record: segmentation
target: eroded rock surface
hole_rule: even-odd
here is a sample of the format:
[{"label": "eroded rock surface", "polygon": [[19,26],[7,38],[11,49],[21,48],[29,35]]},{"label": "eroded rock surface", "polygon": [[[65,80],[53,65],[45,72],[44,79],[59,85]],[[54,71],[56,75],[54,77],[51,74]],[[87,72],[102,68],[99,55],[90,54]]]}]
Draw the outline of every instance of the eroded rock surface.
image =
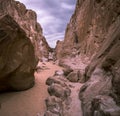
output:
[{"label": "eroded rock surface", "polygon": [[[67,79],[64,74],[59,74],[57,75],[52,76],[54,77],[49,77],[46,82],[47,85],[49,85],[48,90],[48,91],[51,96],[48,97],[45,101],[46,101],[47,111],[45,112],[45,116],[82,116],[81,106],[80,108],[79,106],[81,105],[78,95],[80,88],[80,86],[83,84],[78,83],[74,83],[74,84],[68,80]],[[74,108],[74,112],[73,110]]]},{"label": "eroded rock surface", "polygon": [[34,84],[34,70],[37,62],[36,62],[33,45],[32,45],[31,41],[27,38],[26,34],[11,16],[7,15],[5,15],[0,17],[0,91],[14,90],[18,91],[19,90],[24,90],[29,88],[33,86]]},{"label": "eroded rock surface", "polygon": [[31,41],[34,46],[35,53],[36,57],[38,57],[40,59],[44,58],[48,58],[50,48],[47,42],[46,41],[45,37],[43,36],[42,29],[40,25],[37,21],[37,16],[35,12],[31,10],[26,9],[25,5],[17,1],[11,0],[0,0],[0,15],[2,15],[9,14],[20,26],[26,33],[28,38],[30,38]]},{"label": "eroded rock surface", "polygon": [[[83,75],[84,76],[83,81],[87,81],[83,87],[82,87],[79,95],[82,102],[83,116],[116,116],[120,115],[120,81],[119,82],[120,74],[120,52],[119,54],[120,48],[120,1],[118,0],[109,0],[109,2],[105,0],[77,0],[76,8],[74,13],[67,27],[64,41],[60,42],[58,42],[58,44],[56,48],[56,57],[60,60],[60,64],[64,65],[64,67],[68,66],[67,64],[73,63],[72,67],[75,67],[72,69],[75,69],[79,64],[79,68],[80,70],[79,60],[77,60],[72,63],[72,59],[77,57],[82,59],[83,62],[88,56],[89,62],[90,60],[89,64],[84,71],[85,71]],[[69,62],[65,63],[64,62],[68,60],[68,61]],[[111,105],[112,107],[108,106]],[[102,105],[105,104],[105,106]],[[106,101],[104,100],[107,99]],[[98,102],[101,101],[100,103]]]},{"label": "eroded rock surface", "polygon": [[74,82],[78,82],[80,80],[81,76],[80,72],[78,71],[74,71],[72,72],[66,77],[69,81]]},{"label": "eroded rock surface", "polygon": [[115,32],[116,28],[119,28],[119,24],[120,4],[119,0],[109,0],[109,4],[106,0],[100,0],[100,2],[97,1],[99,0],[77,0],[77,2],[74,14],[72,16],[68,25],[67,26],[64,41],[62,42],[59,41],[57,46],[56,49],[56,55],[58,59],[61,58],[68,56],[85,55],[89,57],[90,58],[92,58],[100,48],[101,46],[105,41],[108,38],[115,35],[116,34],[112,34]]},{"label": "eroded rock surface", "polygon": [[54,96],[50,96],[52,97],[48,97],[46,100],[47,111],[45,112],[45,116],[62,116],[63,114],[63,109],[62,100],[61,99]]}]

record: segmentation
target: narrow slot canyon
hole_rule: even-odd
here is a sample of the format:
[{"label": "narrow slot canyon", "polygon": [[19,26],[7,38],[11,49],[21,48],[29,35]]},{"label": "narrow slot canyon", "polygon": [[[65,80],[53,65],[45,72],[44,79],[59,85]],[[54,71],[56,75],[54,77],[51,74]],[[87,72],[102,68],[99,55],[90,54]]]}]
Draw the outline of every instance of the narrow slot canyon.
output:
[{"label": "narrow slot canyon", "polygon": [[120,116],[120,44],[120,0],[69,0],[54,1],[46,0],[44,1],[40,0],[30,1],[26,0],[0,0],[0,116]]}]

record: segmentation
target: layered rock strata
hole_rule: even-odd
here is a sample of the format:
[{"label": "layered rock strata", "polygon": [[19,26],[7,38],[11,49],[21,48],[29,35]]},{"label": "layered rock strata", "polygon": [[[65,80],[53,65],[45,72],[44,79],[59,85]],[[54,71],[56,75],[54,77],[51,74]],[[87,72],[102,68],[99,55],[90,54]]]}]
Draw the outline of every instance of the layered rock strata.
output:
[{"label": "layered rock strata", "polygon": [[33,43],[36,57],[38,57],[40,59],[45,58],[43,57],[48,58],[49,50],[50,48],[43,35],[41,26],[40,25],[37,21],[37,17],[35,12],[31,10],[26,9],[25,5],[17,1],[11,0],[0,0],[0,15],[2,15],[9,14],[20,26],[26,33],[28,38],[30,38],[31,42]]},{"label": "layered rock strata", "polygon": [[21,90],[25,90],[33,86],[34,84],[34,70],[36,66],[37,63],[35,58],[34,49],[30,39],[27,38],[26,34],[11,16],[7,15],[5,15],[0,17],[0,92],[11,90],[17,91]]}]

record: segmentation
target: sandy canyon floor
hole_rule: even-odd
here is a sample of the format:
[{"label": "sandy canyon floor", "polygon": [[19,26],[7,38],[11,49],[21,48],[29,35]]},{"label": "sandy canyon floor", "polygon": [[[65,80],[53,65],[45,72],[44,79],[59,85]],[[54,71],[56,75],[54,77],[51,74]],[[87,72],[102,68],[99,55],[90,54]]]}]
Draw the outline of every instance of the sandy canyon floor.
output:
[{"label": "sandy canyon floor", "polygon": [[[45,83],[47,78],[54,75],[55,71],[57,70],[61,70],[62,68],[56,65],[51,62],[47,62],[45,63],[39,63],[40,66],[42,66],[42,70],[41,70],[37,73],[36,71],[35,76],[35,85],[34,87],[30,89],[25,91],[17,92],[4,93],[0,94],[0,105],[1,103],[0,110],[0,116],[44,116],[44,112],[46,111],[45,101],[44,101],[49,95],[47,91],[47,85]],[[74,89],[72,95],[74,99],[77,99],[77,101],[75,100],[73,100],[73,103],[71,105],[73,104],[73,106],[71,106],[71,114],[74,108],[74,116],[82,116],[80,105],[80,102],[77,95],[78,91],[79,91],[78,88],[80,89],[80,83],[77,88],[77,86],[75,87],[76,91],[75,93]],[[80,111],[77,111],[78,110]]]}]

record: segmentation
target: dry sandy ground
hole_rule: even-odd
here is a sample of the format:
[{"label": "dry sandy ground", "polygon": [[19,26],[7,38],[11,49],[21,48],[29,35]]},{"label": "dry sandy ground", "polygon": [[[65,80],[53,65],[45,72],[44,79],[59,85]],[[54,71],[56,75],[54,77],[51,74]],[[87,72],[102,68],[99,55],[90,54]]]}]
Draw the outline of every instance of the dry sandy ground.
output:
[{"label": "dry sandy ground", "polygon": [[[35,73],[36,81],[36,83],[34,87],[26,91],[19,92],[7,93],[0,94],[0,101],[1,105],[0,112],[0,116],[42,116],[46,109],[45,102],[44,103],[45,97],[46,99],[48,95],[47,90],[47,86],[45,84],[46,79],[54,74],[55,70],[59,70],[62,68],[58,66],[57,66],[52,63],[48,62],[49,63],[42,64],[44,70],[40,71],[39,73]],[[40,65],[41,67],[41,62]]]}]

